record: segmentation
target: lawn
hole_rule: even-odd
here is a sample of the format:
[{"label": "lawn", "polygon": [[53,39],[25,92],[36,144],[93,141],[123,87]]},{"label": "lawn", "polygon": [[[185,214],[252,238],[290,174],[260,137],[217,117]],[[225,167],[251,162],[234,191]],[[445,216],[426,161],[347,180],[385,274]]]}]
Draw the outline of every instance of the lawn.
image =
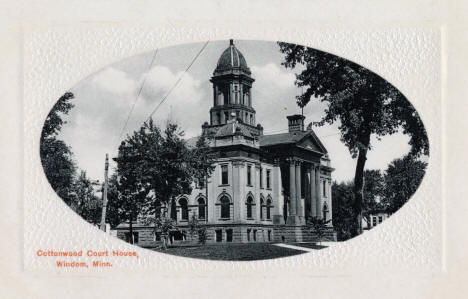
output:
[{"label": "lawn", "polygon": [[209,245],[186,246],[176,247],[169,247],[166,251],[159,248],[153,248],[152,250],[173,255],[194,258],[231,261],[247,261],[269,259],[291,256],[305,253],[306,251],[285,248],[266,243],[253,243],[249,244],[231,244]]}]

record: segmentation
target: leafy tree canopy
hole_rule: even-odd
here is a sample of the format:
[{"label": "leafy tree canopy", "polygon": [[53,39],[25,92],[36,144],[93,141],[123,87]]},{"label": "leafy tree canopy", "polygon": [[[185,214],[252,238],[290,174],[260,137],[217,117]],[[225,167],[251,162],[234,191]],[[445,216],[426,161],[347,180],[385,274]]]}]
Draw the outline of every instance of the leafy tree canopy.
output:
[{"label": "leafy tree canopy", "polygon": [[384,181],[385,179],[385,187],[383,199],[383,203],[386,209],[389,213],[393,213],[400,209],[416,191],[423,179],[427,165],[428,164],[409,155],[402,158],[393,160],[390,164],[385,174]]},{"label": "leafy tree canopy", "polygon": [[40,146],[40,153],[41,161],[46,177],[54,190],[67,204],[71,204],[72,199],[70,195],[72,188],[76,171],[76,166],[73,160],[71,148],[65,144],[62,140],[57,139],[57,135],[60,131],[62,126],[65,122],[62,118],[63,115],[67,114],[73,106],[69,101],[74,98],[72,93],[67,92],[60,98],[51,110],[46,119],[44,125],[41,135]]},{"label": "leafy tree canopy", "polygon": [[114,159],[117,163],[117,171],[121,193],[128,194],[128,198],[123,200],[129,204],[127,209],[132,210],[134,215],[143,212],[149,214],[157,212],[161,205],[165,206],[170,209],[172,200],[179,195],[191,193],[193,181],[207,177],[212,171],[212,161],[209,155],[209,149],[203,135],[198,141],[194,148],[190,148],[183,138],[184,134],[177,125],[168,122],[163,132],[151,119],[144,123],[142,127],[124,140],[119,148],[119,156]]},{"label": "leafy tree canopy", "polygon": [[403,128],[403,133],[410,135],[410,143],[412,147],[412,154],[416,155],[423,154],[428,154],[429,150],[428,140],[421,120],[415,109],[399,91],[384,79],[367,69],[350,61],[328,53],[311,48],[287,43],[279,43],[281,52],[285,54],[283,65],[288,68],[294,68],[298,63],[306,66],[296,77],[296,84],[301,87],[306,87],[304,94],[297,96],[297,102],[300,107],[306,106],[313,97],[328,104],[325,114],[318,125],[329,124],[339,120],[342,141],[347,145],[353,156],[357,155],[359,149],[370,147],[364,140],[366,135],[374,134],[381,136],[395,133],[399,127]]},{"label": "leafy tree canopy", "polygon": [[403,133],[410,136],[411,155],[416,156],[429,153],[429,144],[422,121],[414,108],[404,96],[394,87],[380,76],[361,66],[350,61],[328,53],[307,47],[293,44],[279,42],[280,51],[285,55],[282,64],[288,68],[295,68],[298,63],[305,67],[296,76],[296,86],[305,87],[305,92],[301,95],[296,97],[297,103],[300,107],[306,106],[313,97],[327,104],[324,115],[321,120],[314,124],[321,126],[338,122],[341,135],[341,140],[348,148],[353,158],[357,158],[353,189],[354,197],[352,208],[356,218],[357,228],[354,234],[361,234],[361,221],[363,214],[363,201],[364,171],[367,158],[367,152],[371,147],[371,135],[377,136],[377,138],[394,133],[401,129]]}]

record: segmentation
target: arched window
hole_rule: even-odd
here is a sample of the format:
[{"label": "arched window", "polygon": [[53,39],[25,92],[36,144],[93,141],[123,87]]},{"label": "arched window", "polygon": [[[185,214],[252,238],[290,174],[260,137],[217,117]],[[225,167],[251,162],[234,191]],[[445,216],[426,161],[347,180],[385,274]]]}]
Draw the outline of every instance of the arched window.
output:
[{"label": "arched window", "polygon": [[227,196],[223,196],[220,200],[221,206],[221,218],[229,219],[230,217],[230,202],[228,197]]},{"label": "arched window", "polygon": [[252,208],[253,204],[253,200],[251,196],[250,195],[247,199],[246,206],[247,204],[247,218],[249,219],[253,218]]},{"label": "arched window", "polygon": [[198,201],[198,218],[201,219],[205,219],[206,215],[205,208],[205,200],[203,198],[199,198]]},{"label": "arched window", "polygon": [[271,205],[271,199],[267,199],[266,212],[267,216],[266,214],[266,217],[269,221],[271,218],[271,211],[270,213]]},{"label": "arched window", "polygon": [[181,219],[184,220],[188,220],[188,208],[187,199],[185,198],[183,198],[179,200],[179,204],[181,208]]},{"label": "arched window", "polygon": [[260,219],[263,220],[263,212],[264,200],[265,199],[261,198],[260,203]]}]

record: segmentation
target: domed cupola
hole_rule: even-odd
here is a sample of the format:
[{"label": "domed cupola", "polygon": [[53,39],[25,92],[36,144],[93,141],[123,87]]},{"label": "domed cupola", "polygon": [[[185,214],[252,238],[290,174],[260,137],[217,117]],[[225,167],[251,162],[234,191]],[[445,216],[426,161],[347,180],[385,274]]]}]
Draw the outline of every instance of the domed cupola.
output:
[{"label": "domed cupola", "polygon": [[237,70],[238,71],[242,71],[249,75],[251,74],[250,70],[247,64],[246,60],[243,55],[236,47],[232,39],[231,38],[229,47],[224,51],[218,60],[216,68],[214,72],[214,75],[220,74]]},{"label": "domed cupola", "polygon": [[213,106],[210,110],[210,124],[204,128],[216,128],[227,124],[232,114],[241,123],[250,129],[252,134],[257,136],[262,133],[257,127],[255,110],[252,104],[252,91],[251,93],[252,84],[255,80],[251,76],[251,72],[243,55],[236,47],[232,39],[231,40],[228,48],[223,51],[218,61],[211,80],[213,87]]}]

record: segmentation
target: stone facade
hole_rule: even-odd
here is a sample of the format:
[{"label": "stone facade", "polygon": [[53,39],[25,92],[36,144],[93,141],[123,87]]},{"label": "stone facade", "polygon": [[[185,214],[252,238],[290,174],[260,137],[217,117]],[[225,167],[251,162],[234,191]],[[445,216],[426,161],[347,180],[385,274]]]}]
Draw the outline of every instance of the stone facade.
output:
[{"label": "stone facade", "polygon": [[[288,117],[288,133],[264,135],[262,125],[256,122],[256,112],[253,106],[254,100],[251,95],[251,89],[254,81],[244,57],[231,40],[229,47],[222,54],[211,79],[213,86],[213,107],[209,110],[210,122],[206,122],[202,127],[202,133],[206,136],[215,157],[214,170],[208,181],[194,184],[192,193],[178,196],[175,200],[173,215],[181,232],[171,238],[174,243],[197,242],[197,236],[190,236],[188,224],[194,214],[200,224],[207,227],[207,243],[246,242],[298,242],[314,240],[314,235],[305,225],[307,217],[332,218],[331,180],[332,170],[326,149],[310,127],[304,129],[304,116],[294,115]],[[149,228],[134,223],[134,230],[138,235],[138,244],[142,246],[151,246],[160,241]],[[117,229],[119,238],[128,238],[128,225],[120,225]],[[328,237],[335,240],[335,235],[330,221]]]}]

